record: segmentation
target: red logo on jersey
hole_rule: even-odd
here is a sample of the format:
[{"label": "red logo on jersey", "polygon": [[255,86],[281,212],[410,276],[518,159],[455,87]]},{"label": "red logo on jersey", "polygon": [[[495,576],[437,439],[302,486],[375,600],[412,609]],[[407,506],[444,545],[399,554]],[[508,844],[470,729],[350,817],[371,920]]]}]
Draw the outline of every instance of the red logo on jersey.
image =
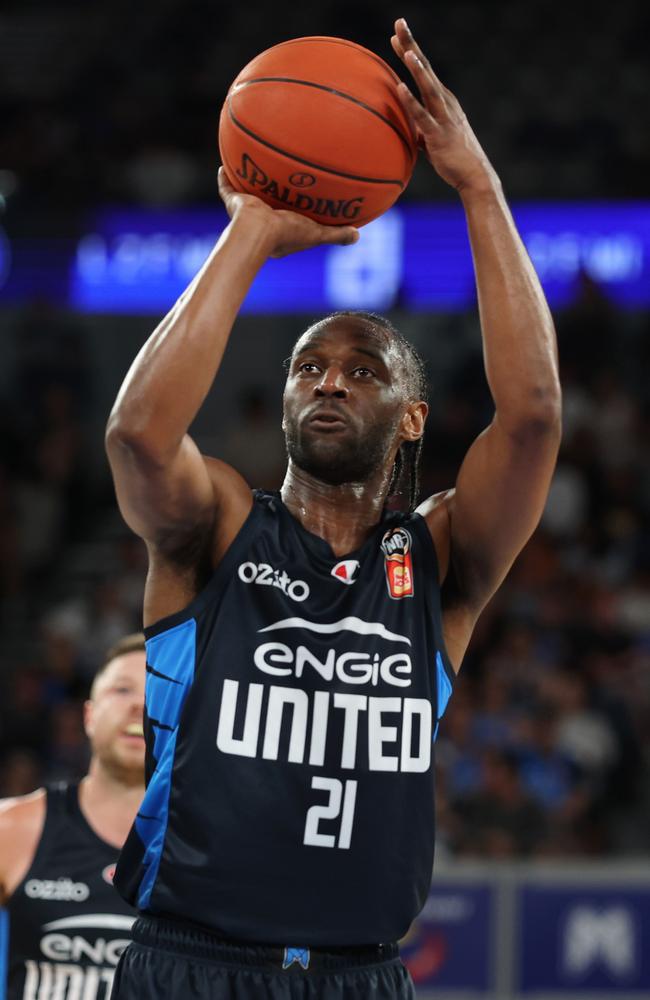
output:
[{"label": "red logo on jersey", "polygon": [[108,865],[103,869],[102,873],[102,877],[109,885],[113,885],[114,877],[117,863],[113,863]]},{"label": "red logo on jersey", "polygon": [[361,564],[356,560],[343,560],[336,564],[331,571],[331,575],[344,584],[351,585],[356,581],[356,577]]},{"label": "red logo on jersey", "polygon": [[412,543],[411,536],[405,528],[395,527],[386,532],[380,545],[384,553],[386,578],[389,596],[394,599],[413,596],[414,590],[411,547]]}]

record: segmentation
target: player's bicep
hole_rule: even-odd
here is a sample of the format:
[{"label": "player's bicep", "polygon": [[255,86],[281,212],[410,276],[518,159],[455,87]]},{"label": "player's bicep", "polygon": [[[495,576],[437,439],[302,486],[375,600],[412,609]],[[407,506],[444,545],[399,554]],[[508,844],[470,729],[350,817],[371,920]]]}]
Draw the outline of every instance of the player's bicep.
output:
[{"label": "player's bicep", "polygon": [[179,447],[172,455],[161,458],[115,436],[107,438],[107,451],[114,481],[119,508],[129,527],[146,541],[154,545],[167,547],[184,534],[208,531],[215,515],[216,499],[212,481],[204,458],[189,435],[185,435]]},{"label": "player's bicep", "polygon": [[494,421],[476,440],[470,448],[460,469],[454,494],[450,499],[450,560],[461,592],[470,606],[481,608],[503,580],[514,560],[534,531],[543,511],[556,461],[560,437],[559,422],[534,422],[519,428],[516,433],[502,428],[496,415]]}]

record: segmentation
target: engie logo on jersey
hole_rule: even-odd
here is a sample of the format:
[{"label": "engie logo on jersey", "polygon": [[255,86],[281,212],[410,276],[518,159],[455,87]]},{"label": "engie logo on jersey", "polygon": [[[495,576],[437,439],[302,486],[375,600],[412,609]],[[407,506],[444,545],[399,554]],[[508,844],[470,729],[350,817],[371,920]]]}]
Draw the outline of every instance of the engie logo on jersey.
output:
[{"label": "engie logo on jersey", "polygon": [[386,532],[382,538],[381,545],[384,555],[386,579],[389,595],[392,599],[399,599],[413,596],[414,592],[412,561],[412,542],[410,534],[405,528],[395,527]]}]

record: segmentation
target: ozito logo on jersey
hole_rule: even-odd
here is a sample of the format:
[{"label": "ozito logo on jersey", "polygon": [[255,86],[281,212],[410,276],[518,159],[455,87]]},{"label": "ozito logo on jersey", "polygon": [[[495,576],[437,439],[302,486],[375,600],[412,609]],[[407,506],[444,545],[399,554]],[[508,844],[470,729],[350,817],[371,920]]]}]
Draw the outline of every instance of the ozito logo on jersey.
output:
[{"label": "ozito logo on jersey", "polygon": [[389,595],[392,599],[399,599],[413,596],[414,592],[412,561],[412,542],[410,534],[405,528],[395,527],[385,533],[381,542],[381,547],[384,553],[384,558],[386,578]]},{"label": "ozito logo on jersey", "polygon": [[30,879],[24,886],[24,893],[31,899],[73,902],[81,903],[87,900],[90,894],[89,886],[82,882],[75,882],[70,878],[64,876],[57,879]]},{"label": "ozito logo on jersey", "polygon": [[309,585],[304,580],[292,580],[285,571],[281,572],[265,563],[243,562],[238,569],[238,577],[243,583],[274,587],[280,590],[294,601],[302,602],[308,598],[310,593]]}]

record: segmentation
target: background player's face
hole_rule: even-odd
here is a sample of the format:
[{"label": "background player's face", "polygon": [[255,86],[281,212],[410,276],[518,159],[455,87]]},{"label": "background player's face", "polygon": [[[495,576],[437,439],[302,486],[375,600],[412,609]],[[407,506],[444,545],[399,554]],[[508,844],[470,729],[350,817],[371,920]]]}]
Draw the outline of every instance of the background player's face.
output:
[{"label": "background player's face", "polygon": [[144,778],[144,757],[145,747],[142,728],[146,670],[146,655],[144,651],[133,651],[114,658],[97,679],[90,699],[85,705],[85,728],[92,747],[93,756],[97,758],[105,769],[125,783],[142,785]]},{"label": "background player's face", "polygon": [[392,466],[394,454],[401,439],[400,429],[407,406],[402,360],[389,335],[365,321],[354,317],[342,317],[310,329],[300,338],[293,352],[284,394],[284,427],[288,454],[294,464],[321,481],[336,485],[348,482],[365,482],[381,468]]}]

